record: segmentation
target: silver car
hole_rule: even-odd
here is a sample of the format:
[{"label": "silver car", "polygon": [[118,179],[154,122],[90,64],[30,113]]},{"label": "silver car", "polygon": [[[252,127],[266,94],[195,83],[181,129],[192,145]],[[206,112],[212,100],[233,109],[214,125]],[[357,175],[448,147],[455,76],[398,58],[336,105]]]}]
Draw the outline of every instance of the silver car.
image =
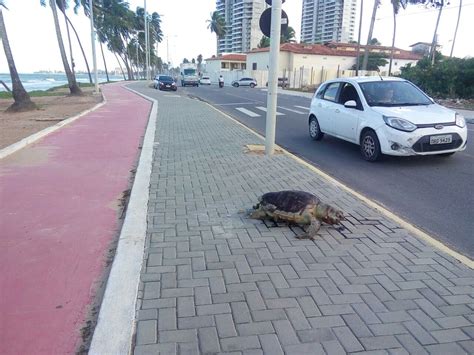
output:
[{"label": "silver car", "polygon": [[234,87],[244,86],[248,86],[252,88],[253,88],[258,85],[257,84],[256,80],[252,78],[244,77],[245,78],[240,78],[242,79],[232,81],[231,85]]}]

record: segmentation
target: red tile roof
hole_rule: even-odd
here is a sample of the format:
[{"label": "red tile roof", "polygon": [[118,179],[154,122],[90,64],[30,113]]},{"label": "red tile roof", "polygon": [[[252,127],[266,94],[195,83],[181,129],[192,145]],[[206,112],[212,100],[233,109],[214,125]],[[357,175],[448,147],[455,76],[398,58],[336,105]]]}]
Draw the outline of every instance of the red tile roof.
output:
[{"label": "red tile roof", "polygon": [[226,54],[219,56],[206,59],[206,61],[218,60],[225,61],[232,61],[245,62],[247,57],[246,54]]},{"label": "red tile roof", "polygon": [[[337,43],[331,42],[326,44],[309,44],[285,43],[280,46],[280,50],[293,53],[302,54],[322,55],[331,56],[342,56],[357,57],[357,45],[345,43]],[[420,55],[410,51],[395,48],[394,54],[394,58],[397,59],[418,60],[422,58]],[[391,47],[379,46],[368,46],[370,52],[385,52],[385,54],[390,55]],[[270,48],[259,48],[251,51],[248,53],[268,52]],[[362,52],[366,46],[361,45],[361,50]]]}]

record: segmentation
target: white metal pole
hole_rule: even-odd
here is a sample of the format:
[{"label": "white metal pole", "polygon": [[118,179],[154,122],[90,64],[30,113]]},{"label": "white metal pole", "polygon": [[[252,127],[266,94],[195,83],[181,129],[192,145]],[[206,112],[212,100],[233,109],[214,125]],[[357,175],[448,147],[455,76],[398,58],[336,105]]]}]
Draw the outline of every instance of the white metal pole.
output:
[{"label": "white metal pole", "polygon": [[95,93],[99,93],[98,82],[98,74],[97,67],[96,50],[95,31],[94,27],[93,10],[93,0],[89,0],[90,14],[91,34],[91,42],[92,46],[93,62],[94,77],[95,87]]},{"label": "white metal pole", "polygon": [[145,48],[146,64],[146,80],[149,80],[149,60],[148,53],[149,49],[148,42],[148,28],[147,11],[146,0],[144,0],[144,19],[145,39],[145,44],[146,50]]},{"label": "white metal pole", "polygon": [[278,62],[280,49],[281,16],[282,4],[282,0],[272,0],[271,21],[270,42],[269,65],[269,77],[268,82],[267,103],[266,126],[265,153],[271,156],[274,152],[275,139],[276,117],[277,93]]}]

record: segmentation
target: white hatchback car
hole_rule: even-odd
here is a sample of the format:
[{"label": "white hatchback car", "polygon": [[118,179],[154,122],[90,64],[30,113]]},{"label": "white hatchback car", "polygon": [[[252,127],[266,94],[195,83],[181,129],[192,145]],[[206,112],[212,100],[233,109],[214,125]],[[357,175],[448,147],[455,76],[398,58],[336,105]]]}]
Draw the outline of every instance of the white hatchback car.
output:
[{"label": "white hatchback car", "polygon": [[203,85],[211,85],[211,81],[209,76],[203,76],[200,80],[200,84]]},{"label": "white hatchback car", "polygon": [[467,129],[464,117],[453,111],[437,104],[414,84],[404,79],[391,77],[356,77],[354,78],[342,78],[326,81],[316,91],[311,103],[309,119],[309,134],[312,139],[321,140],[325,133],[360,145],[361,154],[366,161],[377,161],[383,154],[400,156],[437,154],[447,156],[466,149],[467,137]]}]

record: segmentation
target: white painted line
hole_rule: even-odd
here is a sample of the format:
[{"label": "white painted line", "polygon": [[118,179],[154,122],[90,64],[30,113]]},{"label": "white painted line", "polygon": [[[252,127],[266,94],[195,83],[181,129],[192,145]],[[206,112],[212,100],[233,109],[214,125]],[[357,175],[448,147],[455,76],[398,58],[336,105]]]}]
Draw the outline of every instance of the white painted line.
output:
[{"label": "white painted line", "polygon": [[178,95],[163,95],[166,97],[180,98],[182,96]]},{"label": "white painted line", "polygon": [[0,159],[2,159],[9,155],[14,153],[23,148],[39,140],[49,134],[69,124],[83,116],[97,109],[102,106],[107,102],[104,96],[103,101],[97,104],[90,109],[84,111],[77,115],[61,121],[54,125],[46,128],[19,141],[8,146],[0,150]]},{"label": "white painted line", "polygon": [[88,354],[96,355],[111,354],[130,354],[132,349],[132,341],[135,328],[136,305],[140,275],[142,265],[146,235],[150,179],[152,166],[154,137],[157,117],[157,101],[131,89],[126,88],[153,102],[146,130],[136,174],[131,193],[124,222],[121,230],[116,252],[106,287],[97,322]]},{"label": "white painted line", "polygon": [[[266,107],[258,106],[256,108],[262,111],[267,112],[267,108]],[[276,111],[276,116],[284,115],[283,113],[277,112]]]},{"label": "white painted line", "polygon": [[288,108],[280,106],[278,106],[278,108],[288,111],[293,112],[299,114],[307,114],[307,112],[304,112]]},{"label": "white painted line", "polygon": [[[361,194],[314,166],[279,146],[275,144],[275,148],[281,149],[286,154],[290,157],[322,177],[334,185],[348,192],[371,207],[392,220],[403,228],[419,238],[425,241],[433,247],[438,249],[456,259],[468,267],[474,270],[474,261],[467,257],[455,251],[417,227],[406,221],[394,213],[384,207]],[[210,107],[220,113],[224,116],[250,132],[260,139],[263,144],[265,141],[265,137],[245,125],[229,115],[208,103],[204,103]]]},{"label": "white painted line", "polygon": [[309,110],[310,108],[311,107],[307,107],[296,105],[293,106],[299,108],[306,110]]},{"label": "white painted line", "polygon": [[235,109],[251,117],[260,117],[260,115],[255,113],[251,111],[241,107],[238,107]]}]

